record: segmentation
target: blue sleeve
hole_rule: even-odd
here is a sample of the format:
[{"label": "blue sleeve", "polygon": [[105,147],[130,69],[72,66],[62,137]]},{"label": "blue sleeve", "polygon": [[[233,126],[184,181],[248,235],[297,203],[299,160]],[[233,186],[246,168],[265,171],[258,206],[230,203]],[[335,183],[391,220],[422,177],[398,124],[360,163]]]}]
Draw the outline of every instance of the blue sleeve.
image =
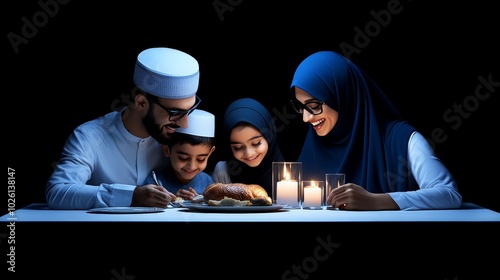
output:
[{"label": "blue sleeve", "polygon": [[408,161],[411,173],[420,189],[413,191],[388,193],[397,204],[401,210],[447,209],[460,208],[462,200],[458,190],[456,182],[450,172],[435,154],[427,140],[419,132],[414,132],[409,140],[408,147]]}]

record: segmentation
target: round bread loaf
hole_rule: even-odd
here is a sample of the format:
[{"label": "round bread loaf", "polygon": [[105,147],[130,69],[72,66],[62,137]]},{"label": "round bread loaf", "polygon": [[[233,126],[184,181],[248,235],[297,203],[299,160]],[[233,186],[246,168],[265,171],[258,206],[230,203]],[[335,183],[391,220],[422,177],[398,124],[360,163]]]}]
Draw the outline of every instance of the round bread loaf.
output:
[{"label": "round bread loaf", "polygon": [[250,200],[260,198],[270,202],[271,200],[267,193],[265,189],[259,185],[254,184],[232,183],[227,184],[219,183],[213,183],[205,188],[203,195],[204,201],[208,203],[209,200],[221,200],[227,197],[243,201],[244,200]]}]

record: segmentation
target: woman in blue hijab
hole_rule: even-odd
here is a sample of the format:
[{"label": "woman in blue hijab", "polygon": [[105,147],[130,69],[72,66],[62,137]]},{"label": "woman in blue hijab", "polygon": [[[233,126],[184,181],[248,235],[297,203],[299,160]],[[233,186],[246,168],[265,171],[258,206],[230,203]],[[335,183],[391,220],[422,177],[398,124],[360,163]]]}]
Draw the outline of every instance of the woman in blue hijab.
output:
[{"label": "woman in blue hijab", "polygon": [[257,184],[263,187],[271,197],[272,191],[272,162],[282,162],[284,159],[276,141],[276,129],[273,118],[269,112],[261,103],[254,99],[250,98],[242,98],[232,102],[225,111],[224,120],[224,127],[228,135],[232,158],[227,161],[219,161],[216,165],[212,174],[212,177],[215,183],[234,183]]},{"label": "woman in blue hijab", "polygon": [[328,194],[327,203],[340,209],[355,210],[388,210],[447,209],[460,207],[462,198],[452,175],[437,157],[427,141],[414,127],[404,120],[390,101],[376,83],[362,70],[346,58],[332,51],[320,51],[311,55],[301,62],[295,72],[291,85],[292,97],[291,104],[295,111],[302,115],[303,121],[310,124],[302,150],[297,161],[302,162],[304,177],[324,178],[326,173],[346,173],[346,184],[333,190]]}]

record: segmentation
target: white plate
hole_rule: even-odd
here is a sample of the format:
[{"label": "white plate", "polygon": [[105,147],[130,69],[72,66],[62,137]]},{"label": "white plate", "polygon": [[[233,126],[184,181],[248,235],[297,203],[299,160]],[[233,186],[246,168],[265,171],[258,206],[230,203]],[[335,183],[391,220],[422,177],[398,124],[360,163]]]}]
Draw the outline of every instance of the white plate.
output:
[{"label": "white plate", "polygon": [[118,214],[130,214],[149,213],[153,213],[162,212],[166,209],[163,208],[155,207],[105,207],[101,208],[93,208],[89,210],[89,212],[94,213],[99,213]]},{"label": "white plate", "polygon": [[213,212],[236,213],[247,213],[268,212],[278,211],[288,205],[277,205],[275,204],[267,206],[210,206],[205,203],[200,204],[192,203],[185,203],[187,204],[182,204],[182,206],[191,210],[202,212]]}]

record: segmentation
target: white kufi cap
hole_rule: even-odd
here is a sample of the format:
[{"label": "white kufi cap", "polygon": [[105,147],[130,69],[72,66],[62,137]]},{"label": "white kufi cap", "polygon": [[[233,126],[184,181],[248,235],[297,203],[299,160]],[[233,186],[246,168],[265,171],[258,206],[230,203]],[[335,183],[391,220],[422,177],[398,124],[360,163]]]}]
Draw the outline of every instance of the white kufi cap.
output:
[{"label": "white kufi cap", "polygon": [[199,65],[196,59],[189,55],[179,50],[168,48],[159,47],[144,50],[138,55],[135,67],[133,80],[136,86],[145,92],[161,98],[174,99],[181,99],[190,97],[195,95],[198,89],[199,81]]},{"label": "white kufi cap", "polygon": [[188,115],[188,128],[176,128],[176,132],[198,136],[207,137],[214,137],[215,133],[215,116],[212,114],[206,111],[198,109],[194,109],[192,113]]}]

